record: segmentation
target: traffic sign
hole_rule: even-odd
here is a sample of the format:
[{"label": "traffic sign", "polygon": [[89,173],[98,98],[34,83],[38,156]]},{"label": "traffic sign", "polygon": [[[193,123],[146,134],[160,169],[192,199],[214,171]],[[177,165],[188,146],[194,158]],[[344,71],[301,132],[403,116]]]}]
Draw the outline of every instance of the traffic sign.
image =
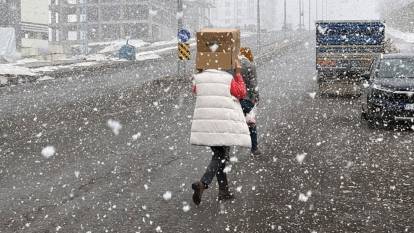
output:
[{"label": "traffic sign", "polygon": [[178,43],[178,56],[180,60],[190,60],[191,55],[190,48],[190,44],[188,43]]},{"label": "traffic sign", "polygon": [[189,41],[191,37],[191,34],[188,30],[184,29],[180,29],[178,32],[178,38],[181,43],[185,43]]}]

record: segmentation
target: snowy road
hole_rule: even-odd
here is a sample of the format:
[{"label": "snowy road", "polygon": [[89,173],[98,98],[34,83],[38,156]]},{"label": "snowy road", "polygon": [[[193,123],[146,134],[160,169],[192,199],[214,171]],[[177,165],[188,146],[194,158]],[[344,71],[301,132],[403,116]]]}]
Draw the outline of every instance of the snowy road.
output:
[{"label": "snowy road", "polygon": [[[194,102],[187,78],[171,78],[149,81],[155,69],[160,77],[170,75],[175,69],[175,62],[165,61],[159,69],[148,65],[131,70],[117,71],[100,79],[77,76],[65,82],[65,88],[59,88],[58,95],[53,89],[58,80],[41,83],[32,88],[24,86],[1,90],[0,153],[0,232],[260,232],[412,232],[414,219],[413,156],[413,134],[412,130],[370,129],[360,124],[360,100],[336,98],[320,98],[315,95],[314,45],[311,38],[303,43],[260,63],[259,71],[261,92],[259,127],[260,140],[264,156],[250,159],[246,150],[234,150],[232,168],[229,175],[231,187],[236,193],[236,200],[232,203],[219,204],[215,199],[218,191],[215,185],[205,193],[201,206],[196,208],[191,202],[191,183],[199,179],[210,158],[209,149],[189,146],[190,123]],[[23,102],[15,103],[13,98]]]}]

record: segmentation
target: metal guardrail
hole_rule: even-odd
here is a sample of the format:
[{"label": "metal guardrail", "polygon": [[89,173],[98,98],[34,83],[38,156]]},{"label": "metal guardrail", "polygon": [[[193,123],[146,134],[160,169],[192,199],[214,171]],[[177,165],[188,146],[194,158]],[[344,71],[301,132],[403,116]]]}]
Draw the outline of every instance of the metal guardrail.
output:
[{"label": "metal guardrail", "polygon": [[[267,59],[275,55],[275,54],[284,52],[289,49],[297,46],[303,43],[305,41],[304,40],[309,36],[305,34],[301,35],[289,34],[289,36],[284,38],[282,41],[280,40],[275,41],[264,46],[262,50],[263,51],[267,50],[268,52],[260,54],[261,55],[257,56],[256,60],[258,64],[259,65]],[[294,40],[289,40],[287,39],[291,39],[294,38]]]}]

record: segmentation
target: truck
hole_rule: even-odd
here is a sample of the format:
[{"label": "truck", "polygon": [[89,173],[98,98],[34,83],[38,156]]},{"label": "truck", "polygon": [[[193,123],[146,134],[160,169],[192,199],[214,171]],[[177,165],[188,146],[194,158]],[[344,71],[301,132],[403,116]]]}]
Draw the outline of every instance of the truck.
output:
[{"label": "truck", "polygon": [[324,94],[332,92],[337,94],[341,93],[355,95],[361,94],[360,86],[364,75],[369,71],[374,59],[385,52],[386,45],[385,34],[385,22],[373,20],[371,21],[316,21],[316,60],[317,80],[320,94]]}]

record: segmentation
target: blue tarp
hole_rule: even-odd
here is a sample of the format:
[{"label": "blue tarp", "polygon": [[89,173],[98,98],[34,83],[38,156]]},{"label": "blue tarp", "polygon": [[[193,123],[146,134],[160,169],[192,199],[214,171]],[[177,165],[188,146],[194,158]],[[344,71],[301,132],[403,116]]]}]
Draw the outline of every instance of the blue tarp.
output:
[{"label": "blue tarp", "polygon": [[385,27],[384,23],[380,22],[327,22],[325,23],[317,23],[317,34],[316,36],[318,45],[380,45],[384,42],[385,38]]},{"label": "blue tarp", "polygon": [[132,60],[136,60],[136,48],[134,46],[127,44],[121,47],[119,51],[119,58],[122,59]]}]

